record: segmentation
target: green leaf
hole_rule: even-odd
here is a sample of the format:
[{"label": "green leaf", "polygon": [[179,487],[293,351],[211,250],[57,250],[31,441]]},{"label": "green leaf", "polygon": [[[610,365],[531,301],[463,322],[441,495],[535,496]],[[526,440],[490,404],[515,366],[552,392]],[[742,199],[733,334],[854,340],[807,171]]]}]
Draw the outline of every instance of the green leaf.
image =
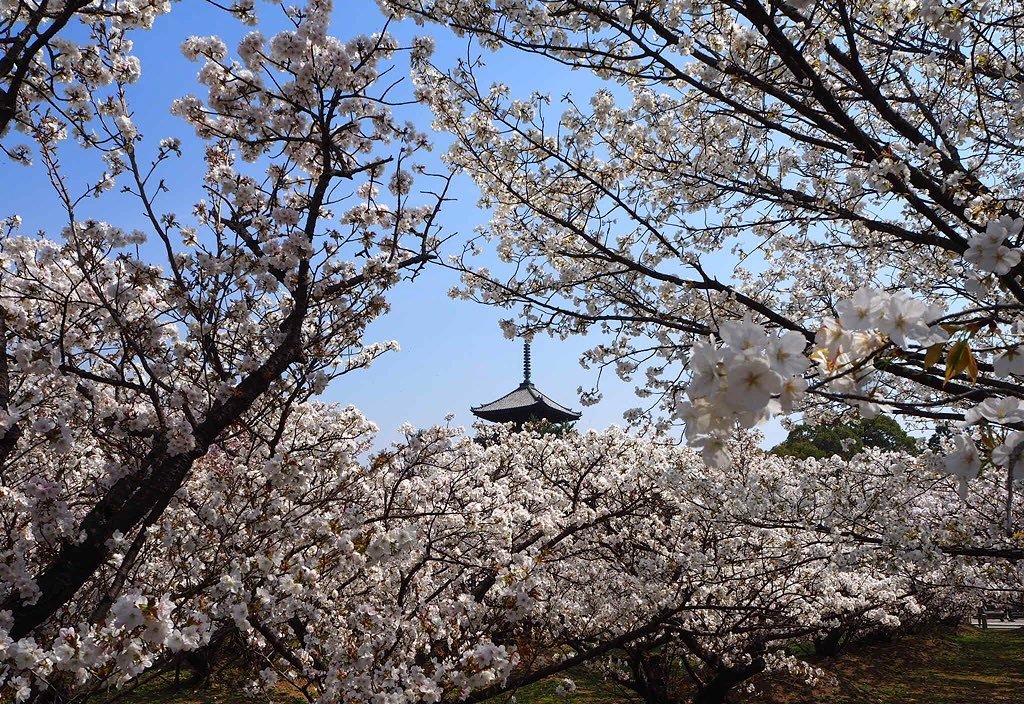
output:
[{"label": "green leaf", "polygon": [[976,381],[978,374],[978,368],[977,363],[969,346],[967,341],[962,340],[955,343],[951,346],[946,359],[946,369],[944,377],[944,384],[961,372],[965,372],[971,377],[972,381]]}]

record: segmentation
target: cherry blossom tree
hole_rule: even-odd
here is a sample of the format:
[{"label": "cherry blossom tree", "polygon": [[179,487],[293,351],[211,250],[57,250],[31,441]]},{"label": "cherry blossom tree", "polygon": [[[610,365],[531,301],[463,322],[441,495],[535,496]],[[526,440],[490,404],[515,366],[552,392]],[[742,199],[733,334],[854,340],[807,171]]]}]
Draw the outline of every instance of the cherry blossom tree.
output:
[{"label": "cherry blossom tree", "polygon": [[[3,640],[4,685],[15,699],[43,691],[82,698],[110,684],[124,685],[189,653],[216,660],[220,642],[242,654],[256,690],[286,684],[312,701],[482,701],[586,663],[619,678],[626,658],[649,672],[672,649],[687,661],[696,701],[711,703],[765,669],[785,668],[812,677],[814,672],[785,653],[791,643],[870,634],[965,613],[967,588],[999,589],[1019,582],[1019,573],[939,550],[951,532],[987,526],[974,515],[951,524],[946,515],[959,498],[949,481],[920,472],[891,472],[900,456],[879,452],[854,459],[796,462],[758,450],[756,437],[728,449],[743,460],[721,470],[708,469],[696,452],[614,430],[560,435],[504,432],[486,447],[456,429],[428,428],[366,461],[361,459],[375,429],[356,411],[306,403],[291,408],[283,432],[272,415],[252,425],[281,435],[274,446],[256,432],[234,436],[201,457],[143,541],[126,534],[113,535],[109,557],[77,597],[30,637]],[[77,506],[54,489],[57,481],[39,479],[5,495],[6,511],[51,543],[73,522]],[[50,477],[77,477],[86,489],[97,472],[98,451],[85,462],[73,457],[48,471]],[[649,677],[636,687],[649,696],[657,683]]]},{"label": "cherry blossom tree", "polygon": [[[545,15],[544,6],[416,5],[420,13],[629,81],[595,98],[590,114],[570,104],[560,135],[546,135],[543,100],[508,102],[502,90],[480,90],[468,65],[448,77],[429,67],[430,39],[404,47],[386,32],[343,40],[329,34],[330,2],[281,9],[285,29],[268,38],[254,29],[232,50],[218,37],[190,37],[181,49],[196,64],[204,95],[180,97],[171,110],[194,128],[206,163],[202,197],[187,215],[162,208],[163,169],[190,147],[172,138],[149,143],[132,117],[130,85],[142,75],[129,38],[169,8],[164,3],[5,3],[0,10],[3,45],[0,139],[8,157],[46,172],[64,227],[29,237],[15,215],[2,223],[0,286],[0,696],[18,701],[85,699],[109,685],[127,685],[184,657],[214,659],[225,641],[243,653],[257,690],[286,685],[316,702],[483,701],[585,663],[652,673],[664,652],[682,653],[696,700],[713,703],[764,669],[805,667],[785,654],[794,642],[843,638],[965,612],[968,589],[1012,590],[1021,581],[1015,564],[989,561],[1011,551],[992,519],[1013,503],[1000,478],[986,472],[964,496],[933,467],[971,479],[983,460],[972,437],[959,434],[939,460],[881,453],[799,462],[762,453],[746,430],[778,410],[824,415],[845,404],[970,422],[1012,482],[1018,446],[1013,325],[1013,290],[1020,226],[1010,207],[1014,181],[990,185],[974,166],[922,196],[945,168],[958,175],[962,158],[944,143],[931,152],[845,150],[843,140],[877,141],[899,128],[876,104],[798,70],[774,53],[779,37],[822,42],[836,17],[813,6],[774,8],[768,18],[785,29],[730,16],[731,6],[602,10],[574,4]],[[529,275],[504,279],[463,262],[468,293],[501,305],[526,304],[523,327],[567,333],[601,325],[617,339],[591,356],[628,377],[646,362],[644,392],[660,395],[667,416],[684,419],[696,451],[623,431],[547,434],[502,431],[486,446],[449,427],[414,432],[387,451],[368,456],[373,427],[357,410],[326,407],[315,399],[335,377],[366,366],[392,346],[364,343],[365,326],[387,311],[386,292],[436,256],[449,177],[428,175],[421,162],[430,140],[393,110],[411,97],[432,102],[441,123],[460,138],[449,158],[479,178],[501,254]],[[752,233],[767,238],[750,267],[723,283],[702,264],[709,252]],[[117,187],[136,200],[145,217],[138,229],[87,217],[88,203]],[[672,26],[697,22],[705,69],[672,71],[678,46]],[[68,176],[60,155],[72,138],[103,159],[84,187]],[[978,141],[970,100],[999,101],[983,71],[978,94],[959,105],[969,123],[957,149]],[[415,97],[385,76],[407,53],[417,69]],[[788,84],[809,107],[798,110],[767,89]],[[784,174],[761,181],[782,153],[778,133],[791,151]],[[992,194],[947,213],[962,189]],[[904,80],[920,87],[947,77],[915,69]],[[842,272],[828,256],[839,245],[855,254]],[[834,178],[845,166],[866,171],[861,185]],[[252,6],[241,2],[225,10],[256,24]],[[637,690],[654,697],[660,683],[632,678]],[[993,42],[1015,30],[995,23],[987,30]],[[877,36],[857,17],[851,36]],[[622,91],[634,92],[633,107],[615,107]],[[624,42],[622,24],[648,29]],[[924,232],[929,211],[946,224]],[[921,209],[892,214],[901,198]],[[590,31],[597,45],[567,40]],[[886,33],[895,54],[911,50]],[[839,93],[838,110],[817,101]],[[14,145],[12,126],[32,145]],[[990,158],[1013,152],[1001,141]]]},{"label": "cherry blossom tree", "polygon": [[[428,260],[438,243],[434,221],[448,178],[431,179],[437,189],[413,191],[417,153],[429,146],[425,135],[391,115],[400,87],[379,78],[408,50],[385,33],[342,40],[328,34],[331,4],[317,1],[282,11],[289,28],[266,40],[257,30],[247,35],[234,56],[217,37],[192,37],[182,45],[186,56],[198,62],[206,97],[185,96],[172,106],[201,138],[207,167],[203,198],[188,217],[161,209],[162,167],[182,152],[178,139],[147,143],[132,119],[128,87],[140,74],[125,33],[134,25],[146,26],[165,6],[143,4],[107,14],[103,6],[5,4],[6,51],[15,68],[4,89],[17,105],[12,120],[35,141],[31,150],[55,187],[54,205],[67,221],[62,231],[35,238],[18,232],[19,218],[7,217],[0,256],[0,331],[7,352],[0,357],[0,396],[4,430],[0,453],[4,491],[10,492],[2,555],[4,628],[15,643],[45,631],[96,593],[104,592],[91,619],[102,618],[104,598],[122,604],[118,577],[99,581],[117,554],[128,572],[199,461],[228,440],[265,447],[270,454],[286,442],[291,413],[339,375],[366,366],[392,345],[362,343],[364,326],[386,310],[385,292]],[[88,201],[117,185],[136,198],[146,216],[146,228],[130,230],[78,215]],[[71,136],[102,155],[105,170],[81,190],[66,175],[60,158],[62,143]],[[77,45],[54,38],[76,12],[92,29],[92,43]],[[429,52],[429,44],[416,44],[412,53]]]},{"label": "cherry blossom tree", "polygon": [[[810,419],[827,419],[852,408],[869,417],[884,408],[914,424],[974,420],[939,463],[948,473],[972,480],[983,466],[996,468],[1006,483],[1005,532],[1014,534],[1013,501],[1021,396],[1022,225],[1020,196],[1020,9],[1015,2],[955,5],[824,0],[669,2],[611,0],[517,1],[384,0],[383,5],[405,16],[450,23],[488,48],[508,47],[591,73],[610,84],[589,96],[512,96],[507,86],[481,84],[480,62],[465,61],[451,69],[420,66],[420,94],[433,104],[439,126],[457,137],[448,159],[475,179],[493,216],[457,264],[465,275],[459,295],[522,311],[517,329],[564,335],[600,330],[607,337],[584,360],[637,381],[640,396],[655,399],[648,408],[665,422],[680,421],[709,461],[726,462],[722,442],[735,427],[749,428],[778,413],[800,412]],[[508,266],[486,266],[472,256],[486,246]]]},{"label": "cherry blossom tree", "polygon": [[[719,702],[735,687],[766,669],[789,669],[808,675],[806,665],[786,655],[788,645],[809,640],[836,641],[961,615],[972,607],[971,589],[982,587],[1014,593],[1020,572],[1006,562],[1001,570],[971,556],[950,557],[941,545],[957,543],[956,531],[976,531],[990,525],[981,514],[949,520],[961,502],[952,484],[919,466],[892,467],[916,462],[912,457],[875,451],[855,459],[795,462],[759,451],[755,437],[728,447],[739,460],[721,471],[706,466],[695,452],[609,434],[546,442],[544,475],[579,472],[577,461],[560,461],[567,443],[591,469],[610,478],[623,475],[647,497],[648,515],[624,516],[596,530],[574,535],[569,553],[564,542],[552,548],[534,571],[532,596],[539,608],[528,618],[531,652],[513,669],[508,682],[472,695],[474,701],[558,672],[602,652],[601,636],[633,634],[602,656],[612,677],[635,671],[646,673],[637,690],[658,699],[657,662],[669,652],[679,652],[696,702]],[[507,440],[522,462],[536,455],[536,442],[517,437]],[[590,459],[590,452],[613,441],[619,446],[605,468]],[[631,447],[638,447],[652,475],[632,469],[635,456]],[[542,516],[543,504],[530,511]]]},{"label": "cherry blossom tree", "polygon": [[[12,144],[9,139],[11,128],[30,134],[40,128],[39,119],[46,113],[61,115],[56,121],[78,122],[91,107],[90,97],[98,98],[117,80],[128,84],[140,77],[139,59],[131,55],[133,31],[151,29],[156,19],[171,10],[170,0],[145,0],[138,2],[117,2],[106,0],[70,0],[66,2],[12,0],[0,6],[0,150],[15,161],[24,162],[31,158],[31,147],[26,144]],[[253,0],[240,0],[230,5],[211,3],[249,25],[257,21]],[[92,134],[88,130],[76,133],[78,139],[88,140]],[[110,54],[114,60],[102,61],[102,54]]]}]

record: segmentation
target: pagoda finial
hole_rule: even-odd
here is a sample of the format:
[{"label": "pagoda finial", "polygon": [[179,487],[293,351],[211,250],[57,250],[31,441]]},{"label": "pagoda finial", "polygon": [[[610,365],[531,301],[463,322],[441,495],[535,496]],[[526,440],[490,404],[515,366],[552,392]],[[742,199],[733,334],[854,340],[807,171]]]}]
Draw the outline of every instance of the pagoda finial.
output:
[{"label": "pagoda finial", "polygon": [[526,386],[531,384],[531,359],[530,342],[527,340],[524,341],[524,360],[523,364],[524,374],[524,378],[523,385]]}]

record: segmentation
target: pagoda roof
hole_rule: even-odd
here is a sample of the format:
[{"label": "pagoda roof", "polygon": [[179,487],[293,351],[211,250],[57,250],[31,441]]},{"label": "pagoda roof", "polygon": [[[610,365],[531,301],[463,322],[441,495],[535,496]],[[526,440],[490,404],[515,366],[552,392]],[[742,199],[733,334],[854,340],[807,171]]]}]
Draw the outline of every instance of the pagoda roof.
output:
[{"label": "pagoda roof", "polygon": [[553,422],[567,422],[579,419],[582,414],[559,404],[541,392],[528,381],[524,381],[518,388],[494,401],[470,409],[473,414],[485,420],[502,423],[507,422],[523,423],[532,419],[541,419]]}]

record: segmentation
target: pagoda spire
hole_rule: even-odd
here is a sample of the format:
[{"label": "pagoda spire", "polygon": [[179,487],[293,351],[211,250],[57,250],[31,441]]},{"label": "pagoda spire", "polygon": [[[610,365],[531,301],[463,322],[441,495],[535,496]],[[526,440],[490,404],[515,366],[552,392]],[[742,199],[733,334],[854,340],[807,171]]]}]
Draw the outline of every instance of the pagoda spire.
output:
[{"label": "pagoda spire", "polygon": [[523,367],[523,372],[524,378],[521,386],[527,386],[531,385],[531,348],[529,340],[524,340]]}]

